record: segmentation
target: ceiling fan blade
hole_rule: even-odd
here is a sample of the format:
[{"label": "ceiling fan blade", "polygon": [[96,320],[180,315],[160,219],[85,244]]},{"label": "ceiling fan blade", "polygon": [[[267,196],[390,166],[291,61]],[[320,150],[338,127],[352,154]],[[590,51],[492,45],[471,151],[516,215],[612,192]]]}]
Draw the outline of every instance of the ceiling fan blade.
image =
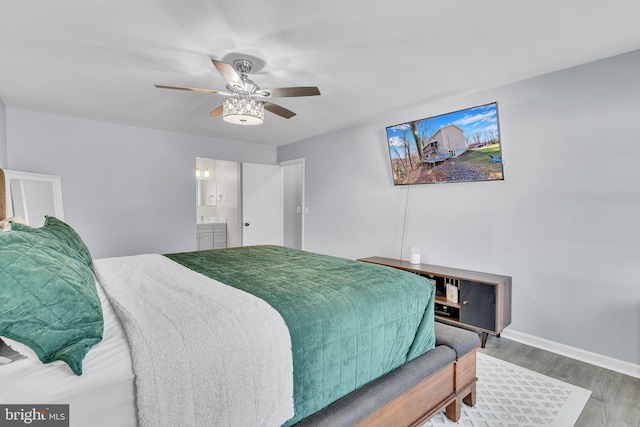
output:
[{"label": "ceiling fan blade", "polygon": [[284,118],[289,119],[296,115],[297,114],[279,105],[269,102],[263,102],[264,108],[269,111]]},{"label": "ceiling fan blade", "polygon": [[236,71],[233,66],[229,65],[229,64],[212,59],[212,62],[215,67],[232,88],[239,89],[244,89],[244,84],[241,77]]},{"label": "ceiling fan blade", "polygon": [[174,86],[160,85],[156,84],[155,87],[159,88],[180,90],[196,92],[204,93],[219,94],[227,94],[227,92],[217,90],[213,89],[193,88],[191,87],[178,87]]},{"label": "ceiling fan blade", "polygon": [[281,88],[265,89],[258,91],[257,95],[263,97],[292,97],[315,96],[320,95],[320,90],[316,87],[288,87],[286,88]]},{"label": "ceiling fan blade", "polygon": [[210,112],[210,116],[217,116],[222,115],[223,111],[223,105],[221,105],[215,109],[214,110]]}]

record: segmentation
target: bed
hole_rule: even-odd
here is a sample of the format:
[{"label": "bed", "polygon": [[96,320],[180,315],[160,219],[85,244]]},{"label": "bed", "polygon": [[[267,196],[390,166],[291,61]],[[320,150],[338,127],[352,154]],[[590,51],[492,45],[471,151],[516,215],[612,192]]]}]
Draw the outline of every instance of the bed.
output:
[{"label": "bed", "polygon": [[421,277],[384,267],[274,246],[249,247],[164,255],[149,255],[93,260],[74,229],[54,217],[48,217],[42,228],[14,224],[8,233],[0,232],[1,259],[21,258],[15,262],[0,261],[0,270],[19,269],[24,253],[43,247],[46,254],[37,259],[37,267],[52,262],[45,270],[56,270],[55,278],[66,275],[60,264],[75,266],[71,274],[82,278],[81,290],[88,312],[100,312],[104,327],[97,328],[93,318],[82,320],[87,332],[73,351],[52,351],[35,357],[14,340],[18,335],[6,323],[19,323],[38,310],[32,309],[16,318],[6,302],[13,297],[5,292],[0,312],[0,334],[13,345],[0,348],[0,357],[9,362],[0,366],[0,389],[0,403],[69,404],[71,425],[159,426],[164,425],[418,425],[444,408],[449,418],[458,420],[461,402],[475,404],[475,351],[479,338],[470,332],[433,324],[433,285]]}]

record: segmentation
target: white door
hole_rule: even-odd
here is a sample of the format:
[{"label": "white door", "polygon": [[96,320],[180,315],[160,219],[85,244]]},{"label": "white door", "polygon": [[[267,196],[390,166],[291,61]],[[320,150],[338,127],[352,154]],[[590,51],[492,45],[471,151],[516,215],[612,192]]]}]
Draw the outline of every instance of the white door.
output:
[{"label": "white door", "polygon": [[284,242],[283,185],[283,175],[282,166],[242,163],[242,246],[268,244],[283,246]]}]

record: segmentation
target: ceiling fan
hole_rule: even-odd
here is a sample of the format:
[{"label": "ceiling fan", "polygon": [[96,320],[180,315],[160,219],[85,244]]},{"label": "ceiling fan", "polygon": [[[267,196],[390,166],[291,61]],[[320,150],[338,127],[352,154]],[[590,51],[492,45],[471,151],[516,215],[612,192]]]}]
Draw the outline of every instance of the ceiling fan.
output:
[{"label": "ceiling fan", "polygon": [[256,125],[263,123],[265,110],[287,119],[297,114],[279,105],[266,100],[273,97],[296,97],[321,95],[318,87],[293,87],[266,89],[262,89],[247,77],[254,65],[247,59],[236,59],[232,65],[212,59],[213,64],[217,70],[227,82],[226,90],[209,89],[161,85],[155,84],[157,88],[182,90],[196,92],[218,94],[229,97],[224,99],[222,105],[211,111],[210,116],[222,116],[225,121],[236,124],[245,125]]}]

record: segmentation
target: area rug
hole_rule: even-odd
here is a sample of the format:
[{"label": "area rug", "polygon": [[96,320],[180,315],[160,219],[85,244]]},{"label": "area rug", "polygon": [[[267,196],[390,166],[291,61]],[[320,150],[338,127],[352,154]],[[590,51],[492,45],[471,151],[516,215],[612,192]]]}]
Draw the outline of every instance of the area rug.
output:
[{"label": "area rug", "polygon": [[457,426],[491,427],[520,427],[546,425],[560,427],[571,427],[575,424],[592,392],[484,354],[478,353],[477,360],[477,387],[476,404],[473,408],[462,404],[461,417],[457,424],[448,420],[443,411],[422,426],[424,427]]}]

